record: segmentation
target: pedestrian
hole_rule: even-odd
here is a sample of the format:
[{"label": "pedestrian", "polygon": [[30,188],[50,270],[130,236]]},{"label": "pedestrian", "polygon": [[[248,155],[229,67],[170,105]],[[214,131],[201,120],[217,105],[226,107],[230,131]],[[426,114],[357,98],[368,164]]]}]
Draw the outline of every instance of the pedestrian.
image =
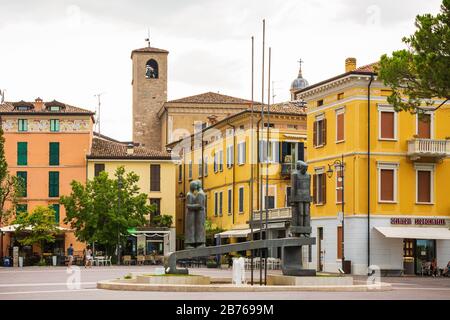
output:
[{"label": "pedestrian", "polygon": [[439,276],[438,275],[438,270],[436,258],[433,258],[432,262],[431,263],[431,273],[433,277]]},{"label": "pedestrian", "polygon": [[92,250],[91,250],[89,245],[88,245],[85,250],[85,269],[87,266],[92,267],[92,261],[93,259],[92,254]]},{"label": "pedestrian", "polygon": [[67,250],[68,260],[68,267],[70,268],[72,265],[74,257],[73,255],[74,253],[73,245],[72,242]]}]

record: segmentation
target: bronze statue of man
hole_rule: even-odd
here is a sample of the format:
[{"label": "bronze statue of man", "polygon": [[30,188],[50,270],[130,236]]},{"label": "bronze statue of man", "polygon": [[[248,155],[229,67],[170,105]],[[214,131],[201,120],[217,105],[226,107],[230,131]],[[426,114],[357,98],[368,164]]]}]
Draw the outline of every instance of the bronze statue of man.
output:
[{"label": "bronze statue of man", "polygon": [[186,197],[186,208],[185,231],[185,248],[190,249],[196,247],[201,247],[205,246],[206,239],[205,230],[205,221],[206,217],[205,210],[205,195],[202,189],[201,183],[199,180],[195,180],[190,183],[190,190]]},{"label": "bronze statue of man", "polygon": [[295,170],[291,174],[291,191],[290,204],[292,207],[292,216],[291,229],[293,235],[304,234],[310,234],[310,203],[312,199],[310,193],[310,184],[311,176],[307,173],[308,165],[302,161],[297,161]]}]

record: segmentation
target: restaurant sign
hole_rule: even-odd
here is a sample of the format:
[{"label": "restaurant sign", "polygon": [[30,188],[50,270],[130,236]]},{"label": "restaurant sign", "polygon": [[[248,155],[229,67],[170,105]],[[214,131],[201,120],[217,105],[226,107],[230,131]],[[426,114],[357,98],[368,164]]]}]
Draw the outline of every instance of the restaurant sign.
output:
[{"label": "restaurant sign", "polygon": [[391,218],[391,224],[396,225],[440,225],[445,226],[446,224],[446,220],[444,219],[428,218]]}]

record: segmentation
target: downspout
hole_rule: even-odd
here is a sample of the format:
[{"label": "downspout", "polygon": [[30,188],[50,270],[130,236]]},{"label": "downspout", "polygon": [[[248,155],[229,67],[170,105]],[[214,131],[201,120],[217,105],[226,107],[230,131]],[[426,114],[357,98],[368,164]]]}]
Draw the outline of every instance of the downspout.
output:
[{"label": "downspout", "polygon": [[236,152],[235,151],[236,145],[236,141],[235,126],[229,123],[229,121],[227,121],[227,125],[231,127],[233,131],[233,157],[232,162],[233,160],[232,167],[232,209],[233,207],[232,214],[232,223],[234,226],[235,220],[235,212],[234,214],[235,208],[235,164],[236,166],[235,159]]},{"label": "downspout", "polygon": [[368,142],[368,154],[367,177],[368,184],[367,189],[367,228],[367,260],[368,274],[369,272],[369,268],[371,263],[370,260],[370,215],[371,211],[370,206],[371,196],[370,198],[371,192],[370,188],[371,184],[370,175],[371,151],[371,141],[370,136],[371,132],[370,127],[371,122],[370,113],[371,93],[370,89],[374,78],[373,74],[371,74],[370,79],[368,86],[368,91],[367,95],[368,101],[367,107],[368,111],[368,117],[367,130],[368,138],[367,136]]},{"label": "downspout", "polygon": [[257,173],[256,171],[257,181],[257,200],[258,198],[257,205],[258,211],[262,210],[261,209],[260,202],[260,188],[259,190],[260,182],[260,141],[259,143],[260,137],[260,128],[259,126],[261,121],[261,117],[256,124],[257,132],[257,138],[256,145],[257,149],[256,160],[256,165]]}]

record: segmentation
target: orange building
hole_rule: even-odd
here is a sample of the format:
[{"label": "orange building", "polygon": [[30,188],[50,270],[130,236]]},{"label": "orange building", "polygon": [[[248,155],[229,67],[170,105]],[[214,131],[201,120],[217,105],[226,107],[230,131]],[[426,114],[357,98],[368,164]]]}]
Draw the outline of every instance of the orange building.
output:
[{"label": "orange building", "polygon": [[[90,152],[93,130],[93,112],[56,101],[44,102],[39,97],[33,102],[6,102],[0,105],[0,114],[5,140],[5,155],[10,174],[22,177],[27,190],[15,210],[32,212],[37,205],[47,206],[52,205],[55,211],[55,218],[61,228],[68,228],[63,222],[65,215],[65,211],[63,206],[58,203],[61,196],[70,194],[71,190],[70,182],[74,180],[85,182],[87,174],[86,155]],[[56,242],[46,247],[44,251],[53,255],[63,254],[71,242],[74,246],[75,251],[83,250],[84,244],[77,242],[73,233],[67,231],[57,237]],[[18,244],[13,225],[9,230],[5,230],[5,225],[12,224],[5,222],[3,228],[3,254],[11,256],[12,246]],[[21,248],[24,255],[40,251],[38,246],[34,248]]]}]

